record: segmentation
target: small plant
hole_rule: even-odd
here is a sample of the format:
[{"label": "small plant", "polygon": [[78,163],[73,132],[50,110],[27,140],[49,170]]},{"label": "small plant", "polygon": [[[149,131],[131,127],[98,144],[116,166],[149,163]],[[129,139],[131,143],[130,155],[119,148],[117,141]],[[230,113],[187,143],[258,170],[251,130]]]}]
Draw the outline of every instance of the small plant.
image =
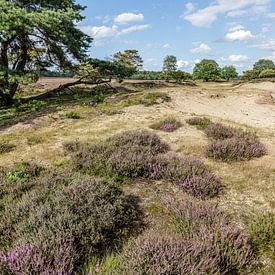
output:
[{"label": "small plant", "polygon": [[70,111],[65,113],[65,117],[69,119],[80,119],[81,118],[79,114],[75,111]]},{"label": "small plant", "polygon": [[13,144],[6,142],[4,142],[0,141],[0,155],[3,154],[8,153],[14,150],[16,146]]},{"label": "small plant", "polygon": [[166,132],[173,132],[179,128],[181,127],[181,123],[174,118],[172,117],[168,117],[152,125],[151,126],[152,129],[165,131]]},{"label": "small plant", "polygon": [[209,138],[212,138],[218,140],[222,140],[235,137],[236,136],[238,136],[238,133],[241,132],[231,127],[228,127],[222,124],[218,123],[211,123],[211,124],[207,126],[204,130],[206,134]]},{"label": "small plant", "polygon": [[170,101],[171,100],[166,93],[160,92],[149,92],[144,95],[143,98],[140,99],[140,103],[146,106],[150,106],[164,102]]},{"label": "small plant", "polygon": [[24,181],[26,181],[32,178],[39,176],[40,174],[44,169],[44,168],[34,163],[23,162],[21,163],[17,163],[8,173],[7,171],[6,177],[9,182]]},{"label": "small plant", "polygon": [[234,138],[223,140],[219,140],[214,142],[207,146],[206,151],[206,156],[212,158],[216,160],[229,161],[238,161],[249,160],[253,158],[258,158],[264,156],[267,152],[265,147],[257,138],[253,137],[247,138]]},{"label": "small plant", "polygon": [[253,246],[256,250],[271,251],[275,257],[274,246],[275,248],[275,215],[272,213],[267,213],[269,214],[260,215],[250,221],[248,225],[248,230],[250,239]]},{"label": "small plant", "polygon": [[209,124],[210,126],[211,122],[208,118],[202,117],[203,118],[199,117],[193,117],[185,121],[190,125],[195,126],[200,129],[205,129]]}]

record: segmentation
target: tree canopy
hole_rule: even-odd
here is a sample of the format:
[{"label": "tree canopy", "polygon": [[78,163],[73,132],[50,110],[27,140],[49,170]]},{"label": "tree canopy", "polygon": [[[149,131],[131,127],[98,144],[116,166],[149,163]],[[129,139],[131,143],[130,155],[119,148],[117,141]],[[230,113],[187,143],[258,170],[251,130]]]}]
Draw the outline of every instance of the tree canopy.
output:
[{"label": "tree canopy", "polygon": [[238,75],[236,68],[233,66],[226,66],[221,69],[221,78],[225,80],[228,80],[235,79],[239,76]]},{"label": "tree canopy", "polygon": [[76,24],[84,18],[81,14],[83,7],[75,3],[75,0],[49,1],[38,0],[26,1],[12,1],[0,0],[0,16],[1,20],[0,25],[0,101],[6,105],[12,104],[13,98],[20,84],[28,83],[34,79],[36,73],[40,70],[55,66],[62,69],[72,69],[75,63],[85,60],[87,51],[92,41],[92,39],[79,30]]},{"label": "tree canopy", "polygon": [[200,79],[206,81],[215,81],[219,79],[220,78],[221,70],[217,62],[214,60],[203,59],[203,60],[195,65],[193,72],[193,79],[195,80]]},{"label": "tree canopy", "polygon": [[262,59],[258,60],[255,64],[254,63],[253,70],[257,76],[260,76],[261,72],[265,70],[271,70],[275,69],[275,66],[272,60],[266,59]]}]

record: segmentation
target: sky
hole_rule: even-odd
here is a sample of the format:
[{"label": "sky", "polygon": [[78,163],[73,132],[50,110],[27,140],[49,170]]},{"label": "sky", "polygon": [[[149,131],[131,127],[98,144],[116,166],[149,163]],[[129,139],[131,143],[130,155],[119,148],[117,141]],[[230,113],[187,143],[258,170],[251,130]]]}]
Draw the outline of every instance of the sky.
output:
[{"label": "sky", "polygon": [[168,55],[175,55],[178,60],[178,68],[185,71],[191,71],[196,63],[205,58],[214,59],[222,66],[229,65],[234,65],[239,72],[249,69],[259,58],[267,58],[275,61],[275,0],[194,0],[190,1],[178,0],[76,0],[87,8],[83,13],[87,17],[78,26],[94,39],[90,52],[91,57],[104,59],[111,58],[114,53],[128,49],[137,49],[144,61],[143,70],[161,70],[164,57]]}]

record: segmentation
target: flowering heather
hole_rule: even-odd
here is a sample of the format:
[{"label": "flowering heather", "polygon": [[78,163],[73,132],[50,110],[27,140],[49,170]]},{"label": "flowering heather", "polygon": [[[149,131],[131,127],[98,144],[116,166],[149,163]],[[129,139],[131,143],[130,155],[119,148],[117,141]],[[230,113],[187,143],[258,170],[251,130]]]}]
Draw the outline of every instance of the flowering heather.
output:
[{"label": "flowering heather", "polygon": [[264,156],[267,152],[265,147],[257,138],[253,137],[247,138],[234,138],[223,140],[219,140],[214,142],[207,146],[206,151],[206,155],[216,160],[229,161],[236,161],[249,160],[253,158],[258,158]]},{"label": "flowering heather", "polygon": [[167,132],[173,132],[179,128],[181,127],[181,123],[174,118],[172,117],[168,117],[152,125],[151,128],[157,130],[161,130]]},{"label": "flowering heather", "polygon": [[[26,190],[19,200],[12,200],[12,195],[7,193],[4,198],[6,204],[10,199],[10,203],[0,209],[0,244],[1,264],[13,271],[19,269],[18,274],[43,274],[44,269],[45,274],[56,274],[59,272],[46,272],[50,270],[62,270],[61,274],[71,274],[67,272],[73,268],[73,272],[91,256],[95,255],[100,256],[106,251],[120,246],[127,237],[142,225],[142,213],[139,208],[137,199],[132,196],[127,196],[113,183],[102,180],[76,174],[62,174],[50,173],[40,178],[34,178],[35,184],[31,190]],[[35,244],[18,247],[18,244]],[[26,270],[31,272],[20,272]]]},{"label": "flowering heather", "polygon": [[44,275],[53,274],[73,274],[74,265],[78,259],[78,254],[75,249],[74,238],[69,238],[68,240],[62,241],[50,250],[45,244],[38,245],[26,244],[19,247],[13,249],[5,253],[2,252],[0,255],[0,265],[7,273],[11,272],[16,275],[27,274],[46,274]]},{"label": "flowering heather", "polygon": [[190,125],[195,126],[200,129],[205,129],[209,124],[210,126],[211,122],[208,118],[195,117],[190,118],[185,121]]},{"label": "flowering heather", "polygon": [[180,182],[180,186],[189,194],[201,199],[212,198],[219,195],[223,193],[223,187],[220,178],[210,173],[209,174],[205,173],[204,175],[200,176],[191,176]]},{"label": "flowering heather", "polygon": [[239,131],[231,127],[228,127],[222,124],[218,123],[211,123],[211,124],[207,126],[204,130],[207,136],[214,139],[218,140],[222,140],[230,138],[237,136]]}]

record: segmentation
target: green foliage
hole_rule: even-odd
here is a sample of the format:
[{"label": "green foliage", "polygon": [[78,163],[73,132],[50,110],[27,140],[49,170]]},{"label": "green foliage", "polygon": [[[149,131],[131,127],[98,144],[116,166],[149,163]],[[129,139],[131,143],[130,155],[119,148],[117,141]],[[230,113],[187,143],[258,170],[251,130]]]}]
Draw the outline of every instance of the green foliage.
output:
[{"label": "green foliage", "polygon": [[[26,84],[37,80],[38,72],[54,65],[62,69],[73,68],[73,61],[82,61],[86,56],[86,51],[90,45],[91,39],[77,28],[77,23],[83,19],[81,15],[82,7],[76,4],[74,0],[58,1],[31,1],[31,3],[24,1],[10,1],[0,0],[0,16],[1,20],[0,29],[0,98],[1,104],[8,105],[12,105],[14,97],[20,84]],[[59,26],[67,26],[62,28]]]},{"label": "green foliage", "polygon": [[19,181],[24,182],[29,180],[32,178],[39,176],[44,169],[44,168],[34,163],[24,162],[20,163],[15,164],[13,168],[6,174],[6,178],[8,182],[14,182],[12,183]]},{"label": "green foliage", "polygon": [[258,77],[257,73],[253,70],[247,70],[243,72],[242,79],[246,80],[250,80],[254,79]]},{"label": "green foliage", "polygon": [[136,72],[134,75],[133,74],[130,78],[134,80],[161,80],[162,78],[162,72],[154,71],[138,71],[140,72]]},{"label": "green foliage", "polygon": [[172,55],[169,55],[165,57],[163,64],[163,75],[166,81],[171,79],[171,73],[175,72],[177,69],[177,59],[176,57]]},{"label": "green foliage", "polygon": [[65,117],[69,119],[79,119],[82,117],[75,111],[69,111],[65,113]]},{"label": "green foliage", "polygon": [[203,130],[207,127],[212,123],[208,118],[202,117],[193,117],[191,118],[186,120],[186,122],[190,125],[195,126],[199,129],[202,129]]},{"label": "green foliage", "polygon": [[238,74],[235,67],[233,66],[226,66],[221,69],[221,78],[226,80],[229,81],[229,80],[238,78]]},{"label": "green foliage", "polygon": [[267,69],[262,71],[259,76],[261,78],[274,78],[275,76],[275,66],[274,69]]},{"label": "green foliage", "polygon": [[200,79],[206,81],[215,81],[219,79],[221,74],[221,70],[217,62],[213,60],[204,59],[195,65],[193,72],[193,79],[196,80]]},{"label": "green foliage", "polygon": [[0,141],[0,155],[6,153],[8,153],[14,150],[16,146],[14,144],[6,142]]},{"label": "green foliage", "polygon": [[178,70],[176,71],[175,71],[164,73],[164,77],[167,76],[169,80],[170,79],[171,79],[178,83],[182,83],[183,81],[190,80],[192,79],[192,75],[188,73],[183,71]]},{"label": "green foliage", "polygon": [[258,77],[259,77],[261,73],[265,70],[274,70],[275,68],[275,66],[272,60],[265,59],[261,59],[257,61],[253,66],[253,71],[257,76]]},{"label": "green foliage", "polygon": [[249,236],[253,246],[256,250],[271,251],[273,250],[273,255],[275,258],[275,253],[274,249],[275,245],[275,215],[272,213],[266,213],[268,214],[259,215],[253,219],[249,221],[248,228]]}]

